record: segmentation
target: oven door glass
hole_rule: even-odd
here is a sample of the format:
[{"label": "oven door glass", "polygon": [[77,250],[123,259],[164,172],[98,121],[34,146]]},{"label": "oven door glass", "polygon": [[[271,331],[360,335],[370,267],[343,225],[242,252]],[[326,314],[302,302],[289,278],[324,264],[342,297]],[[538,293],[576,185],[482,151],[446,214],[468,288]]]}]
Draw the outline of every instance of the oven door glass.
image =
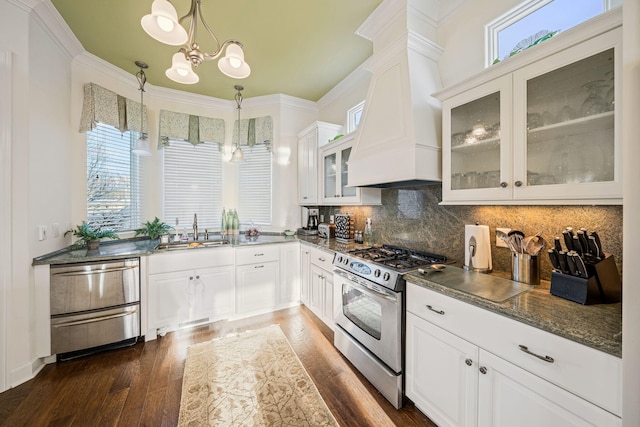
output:
[{"label": "oven door glass", "polygon": [[373,338],[380,340],[382,331],[382,306],[379,298],[375,298],[372,293],[363,291],[348,284],[343,284],[342,300],[343,314],[354,324]]}]

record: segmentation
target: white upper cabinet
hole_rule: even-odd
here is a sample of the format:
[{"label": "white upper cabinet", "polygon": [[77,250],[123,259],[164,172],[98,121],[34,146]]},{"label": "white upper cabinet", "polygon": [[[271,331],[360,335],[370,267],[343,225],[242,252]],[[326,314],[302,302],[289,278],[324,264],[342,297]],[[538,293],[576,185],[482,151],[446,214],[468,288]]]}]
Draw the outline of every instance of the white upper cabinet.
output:
[{"label": "white upper cabinet", "polygon": [[342,126],[323,122],[314,122],[298,134],[298,204],[303,205],[313,205],[318,204],[318,148],[323,145],[326,144],[336,136],[342,133]]},{"label": "white upper cabinet", "polygon": [[351,133],[330,144],[328,144],[320,149],[321,173],[321,197],[320,202],[324,205],[372,205],[381,203],[381,190],[376,188],[371,188],[349,187],[349,162],[352,151],[355,133]]},{"label": "white upper cabinet", "polygon": [[477,76],[436,94],[443,102],[443,204],[622,204],[622,190],[620,114],[615,107],[615,100],[620,98],[622,88],[614,83],[619,80],[621,69],[621,44],[620,11],[605,14],[487,69]]}]

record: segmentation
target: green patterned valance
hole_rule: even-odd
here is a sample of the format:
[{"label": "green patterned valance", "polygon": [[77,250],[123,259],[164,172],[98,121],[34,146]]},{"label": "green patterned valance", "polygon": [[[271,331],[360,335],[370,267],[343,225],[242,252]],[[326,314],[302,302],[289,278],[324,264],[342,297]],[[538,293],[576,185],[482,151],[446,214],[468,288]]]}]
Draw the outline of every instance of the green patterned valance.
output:
[{"label": "green patterned valance", "polygon": [[[81,118],[79,132],[86,132],[94,129],[98,122],[104,123],[115,127],[124,133],[129,130],[136,131],[141,131],[140,126],[141,119],[140,110],[140,103],[117,94],[94,83],[88,83],[84,85],[84,91],[83,108]],[[148,132],[147,128],[148,120],[146,105],[143,110],[144,118],[144,133]]]},{"label": "green patterned valance", "polygon": [[[240,122],[239,133],[240,137],[239,141],[241,146],[243,145],[251,147],[258,144],[265,144],[270,151],[273,138],[273,125],[271,116],[265,116],[263,117],[245,119],[241,119]],[[238,141],[238,120],[235,120],[232,141],[232,145],[235,146]]]},{"label": "green patterned valance", "polygon": [[159,147],[168,146],[170,139],[178,139],[187,141],[194,145],[204,142],[209,142],[218,143],[221,150],[224,144],[225,132],[225,123],[223,119],[219,119],[201,116],[196,116],[183,113],[179,113],[165,110],[160,110]]}]

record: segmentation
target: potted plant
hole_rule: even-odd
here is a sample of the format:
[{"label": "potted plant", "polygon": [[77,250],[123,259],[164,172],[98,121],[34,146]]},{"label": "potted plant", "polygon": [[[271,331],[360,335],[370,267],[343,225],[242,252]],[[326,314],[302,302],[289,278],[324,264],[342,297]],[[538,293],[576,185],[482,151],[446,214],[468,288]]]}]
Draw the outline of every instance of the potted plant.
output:
[{"label": "potted plant", "polygon": [[159,238],[162,235],[173,229],[173,227],[165,223],[160,221],[158,217],[155,217],[153,221],[149,222],[148,220],[140,229],[135,230],[135,236],[144,235],[148,235],[150,239],[154,240]]},{"label": "potted plant", "polygon": [[65,236],[69,233],[71,233],[78,238],[75,244],[77,245],[81,243],[86,245],[89,250],[94,250],[98,248],[101,239],[106,238],[115,239],[119,239],[119,236],[112,230],[92,229],[85,221],[74,230],[69,230],[65,232]]}]

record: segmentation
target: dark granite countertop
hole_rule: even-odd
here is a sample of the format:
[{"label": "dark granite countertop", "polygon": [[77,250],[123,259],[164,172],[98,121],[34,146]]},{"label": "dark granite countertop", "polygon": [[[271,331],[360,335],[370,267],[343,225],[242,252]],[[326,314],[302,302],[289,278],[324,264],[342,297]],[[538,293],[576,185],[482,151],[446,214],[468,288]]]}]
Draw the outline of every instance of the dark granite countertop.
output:
[{"label": "dark granite countertop", "polygon": [[[104,261],[143,256],[167,252],[166,249],[156,249],[159,241],[146,238],[134,238],[121,240],[103,241],[96,251],[88,251],[86,247],[78,248],[72,246],[35,258],[32,265],[55,264],[64,264],[94,261]],[[261,233],[256,239],[248,239],[243,235],[226,236],[231,244],[209,247],[190,248],[181,250],[212,250],[223,247],[236,247],[265,244],[284,243],[298,240],[296,236],[287,236],[280,234]]]},{"label": "dark granite countertop", "polygon": [[[549,294],[549,281],[544,281],[533,289],[501,303],[497,303],[442,285],[438,281],[445,282],[445,277],[436,272],[423,275],[417,272],[412,272],[405,275],[405,280],[451,297],[488,310],[612,355],[621,357],[622,349],[622,303],[608,304],[583,305]],[[481,273],[468,272],[456,267],[449,266],[442,272],[452,274],[477,275]],[[488,275],[484,275],[483,279],[494,277],[497,282],[506,280],[507,272]]]}]

